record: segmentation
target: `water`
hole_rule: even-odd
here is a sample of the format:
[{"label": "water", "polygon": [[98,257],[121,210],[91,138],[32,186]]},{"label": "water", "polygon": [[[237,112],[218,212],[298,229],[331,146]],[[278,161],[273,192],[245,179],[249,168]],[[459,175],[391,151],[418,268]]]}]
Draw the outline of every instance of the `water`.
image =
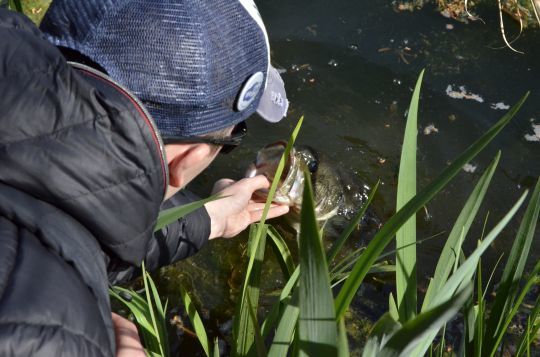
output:
[{"label": "water", "polygon": [[[270,36],[274,65],[282,70],[291,106],[288,119],[274,126],[254,118],[248,121],[250,133],[243,146],[230,155],[220,157],[190,189],[207,196],[214,181],[222,177],[240,178],[260,147],[279,139],[288,138],[298,118],[304,114],[305,120],[298,142],[313,146],[356,175],[359,181],[372,186],[379,178],[382,183],[373,209],[383,221],[394,213],[398,166],[406,112],[416,79],[421,69],[426,68],[420,103],[418,146],[418,188],[425,187],[441,170],[503,115],[505,111],[490,108],[496,106],[513,105],[528,89],[532,93],[514,120],[471,164],[475,172],[461,172],[435,200],[428,204],[427,211],[419,214],[418,238],[450,230],[469,193],[498,150],[502,150],[502,158],[483,206],[465,244],[466,253],[475,247],[485,216],[489,212],[488,227],[492,227],[526,189],[532,189],[540,172],[540,142],[528,142],[524,135],[533,133],[532,124],[540,124],[539,87],[540,34],[538,30],[526,31],[513,46],[526,52],[524,56],[502,47],[495,8],[480,9],[479,13],[486,23],[477,22],[465,25],[440,16],[431,5],[420,11],[396,13],[388,0],[328,2],[319,0],[275,1],[258,2]],[[207,325],[220,337],[230,334],[230,318],[233,313],[245,262],[246,234],[234,239],[211,242],[194,258],[167,269],[160,279],[162,290],[174,300],[178,295],[174,287],[179,280],[194,289],[195,299],[204,307]],[[364,322],[376,319],[385,311],[388,294],[393,288],[391,283],[379,284],[364,284],[363,294],[368,297],[354,302],[353,320],[358,335],[350,340],[355,350],[362,345],[366,328]],[[418,275],[421,288],[431,276],[446,235],[418,246]],[[484,260],[484,267],[492,267],[501,254],[508,255],[523,209],[514,221],[498,238]],[[265,308],[273,299],[272,291],[282,284],[278,268],[270,256],[264,285],[268,293],[261,298]],[[471,95],[478,95],[483,101],[455,99],[446,94],[449,84],[452,91],[460,92],[460,85]],[[538,233],[529,257],[529,267],[539,259]],[[370,236],[356,232],[349,247],[362,245]],[[517,33],[517,27],[508,20],[506,30],[510,38]],[[185,339],[182,349],[196,348],[196,342]],[[423,131],[431,124],[439,131],[427,135]]]}]

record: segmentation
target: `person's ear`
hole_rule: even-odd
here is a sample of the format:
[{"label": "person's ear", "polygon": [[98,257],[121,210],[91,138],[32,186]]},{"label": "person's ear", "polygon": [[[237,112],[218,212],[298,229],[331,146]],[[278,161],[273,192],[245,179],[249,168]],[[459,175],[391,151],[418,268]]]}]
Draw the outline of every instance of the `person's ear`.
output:
[{"label": "person's ear", "polygon": [[211,149],[210,146],[198,143],[188,143],[184,144],[173,144],[165,146],[166,153],[169,169],[169,185],[179,189],[184,186],[192,179],[193,173],[200,165],[210,153]]}]

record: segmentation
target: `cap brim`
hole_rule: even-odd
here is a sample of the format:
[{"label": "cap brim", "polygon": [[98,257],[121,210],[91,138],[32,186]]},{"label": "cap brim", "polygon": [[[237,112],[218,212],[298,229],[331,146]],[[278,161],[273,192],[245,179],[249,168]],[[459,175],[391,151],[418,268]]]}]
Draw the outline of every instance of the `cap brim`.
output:
[{"label": "cap brim", "polygon": [[287,98],[283,81],[278,71],[270,65],[268,71],[266,87],[260,100],[257,112],[266,121],[274,123],[279,121],[286,116],[289,103]]}]

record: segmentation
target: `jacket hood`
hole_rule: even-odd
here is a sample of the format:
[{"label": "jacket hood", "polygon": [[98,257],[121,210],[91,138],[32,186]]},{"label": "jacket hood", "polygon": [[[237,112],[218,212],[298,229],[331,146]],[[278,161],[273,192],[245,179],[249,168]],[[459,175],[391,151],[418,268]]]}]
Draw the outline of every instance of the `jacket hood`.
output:
[{"label": "jacket hood", "polygon": [[46,41],[38,30],[18,17],[10,17],[1,24],[2,40],[0,44],[0,126],[0,182],[50,204],[71,216],[89,230],[106,252],[132,264],[140,264],[153,229],[167,185],[168,172],[161,141],[150,116],[134,96],[105,76],[84,66],[68,64],[58,50]]}]

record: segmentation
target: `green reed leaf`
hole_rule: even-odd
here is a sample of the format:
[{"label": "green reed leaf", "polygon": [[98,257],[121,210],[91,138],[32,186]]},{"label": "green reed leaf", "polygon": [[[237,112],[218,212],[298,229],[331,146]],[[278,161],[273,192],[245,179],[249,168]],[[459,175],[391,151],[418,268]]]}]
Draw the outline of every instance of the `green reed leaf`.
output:
[{"label": "green reed leaf", "polygon": [[271,238],[270,242],[282,271],[285,278],[287,280],[290,278],[295,269],[295,267],[291,253],[284,239],[279,233],[273,226],[268,226],[268,236]]},{"label": "green reed leaf", "polygon": [[[152,325],[147,302],[139,296],[136,292],[120,287],[114,287],[109,290],[110,295],[115,298],[128,308],[135,318],[146,349],[148,353],[152,352],[156,353],[160,351],[157,337],[158,333]],[[121,293],[129,295],[132,299],[126,301],[120,294]]]},{"label": "green reed leaf", "polygon": [[[396,233],[396,246],[401,247],[408,246],[396,253],[396,300],[401,323],[407,321],[413,318],[416,314],[417,305],[416,260],[416,215],[412,214],[408,220],[404,223]],[[416,195],[416,168],[417,138],[418,126],[417,121],[420,92],[424,71],[423,69],[417,80],[409,108],[401,154],[397,192],[396,211],[398,211],[409,201]]]},{"label": "green reed leaf", "polygon": [[224,198],[229,196],[214,195],[204,199],[177,207],[167,209],[160,212],[158,217],[157,222],[154,228],[154,232],[158,231],[164,227],[172,223],[194,211],[202,207],[207,203],[215,200]]},{"label": "green reed leaf", "polygon": [[[286,311],[287,307],[290,303],[290,297],[291,293],[296,286],[298,279],[300,271],[298,265],[293,273],[283,288],[278,301],[274,303],[270,313],[264,321],[261,329],[263,338],[266,338],[278,320],[279,320],[280,326],[283,321],[282,316],[290,314],[291,313]],[[296,309],[294,313],[290,315],[291,317],[295,316],[294,319],[293,328],[296,324],[298,314],[297,301],[294,305]],[[294,327],[290,335],[292,339],[292,332],[294,332]],[[278,329],[279,332],[279,326]]]},{"label": "green reed leaf", "polygon": [[249,315],[250,308],[257,309],[258,305],[260,285],[260,279],[265,250],[267,225],[263,225],[259,223],[250,227],[249,248],[250,246],[250,258],[247,269],[241,297],[236,306],[236,310],[233,328],[233,353],[237,356],[246,356],[255,352],[253,348],[255,333],[255,328]]},{"label": "green reed leaf", "polygon": [[[515,214],[524,201],[528,192],[526,191],[511,209],[489,233],[473,252],[450,277],[445,284],[435,295],[427,307],[430,310],[450,299],[458,291],[470,283],[473,278],[481,256],[489,247],[494,240]],[[428,335],[415,353],[418,355],[422,355],[426,352],[434,338],[436,337],[436,332]]]},{"label": "green reed leaf", "polygon": [[214,342],[213,357],[220,357],[219,345],[219,341],[218,337],[215,337]]},{"label": "green reed leaf", "polygon": [[298,327],[299,351],[299,356],[312,356],[316,355],[333,356],[337,355],[337,338],[336,319],[328,269],[325,255],[314,210],[313,193],[309,173],[304,172],[304,190],[302,204],[300,234],[299,240],[300,250],[299,257],[300,261],[299,294],[299,307],[300,311]]},{"label": "green reed leaf", "polygon": [[456,257],[454,252],[459,252],[461,244],[461,235],[466,236],[484,198],[500,158],[500,152],[498,152],[493,161],[485,171],[481,177],[467,200],[456,221],[452,229],[441,253],[435,271],[434,276],[429,285],[423,302],[422,311],[424,311],[429,304],[435,292],[439,291],[446,281],[452,270],[452,268],[456,261]]},{"label": "green reed leaf", "polygon": [[[168,342],[163,339],[164,332],[158,328],[157,319],[155,315],[154,306],[155,303],[152,298],[150,294],[150,288],[148,280],[151,279],[148,273],[146,272],[144,262],[142,264],[142,270],[144,287],[148,309],[153,329],[156,333],[157,342],[159,346],[159,351],[161,356],[165,357],[165,349],[164,345]],[[158,299],[159,301],[159,294]]]},{"label": "green reed leaf", "polygon": [[198,339],[206,355],[206,356],[210,356],[210,345],[206,330],[203,323],[199,313],[193,303],[191,298],[183,286],[180,285],[178,286],[183,304],[190,321],[194,329]]},{"label": "green reed leaf", "polygon": [[18,12],[23,13],[23,9],[22,5],[21,0],[8,0],[8,8],[11,10],[17,11]]},{"label": "green reed leaf", "polygon": [[385,357],[404,356],[414,356],[418,355],[413,352],[419,344],[425,340],[426,336],[436,333],[455,315],[468,299],[473,290],[470,283],[461,289],[456,295],[445,302],[431,309],[421,313],[413,319],[407,322],[388,339],[377,356]]},{"label": "green reed leaf", "polygon": [[526,332],[521,335],[520,341],[515,345],[519,346],[516,352],[516,356],[521,356],[530,351],[530,346],[531,342],[535,340],[540,330],[540,295],[538,295],[533,308],[529,315]]},{"label": "green reed leaf", "polygon": [[350,356],[348,341],[347,336],[347,332],[344,318],[341,318],[338,324],[338,357],[346,357]]},{"label": "green reed leaf", "polygon": [[252,326],[254,327],[254,336],[257,355],[255,356],[260,357],[266,357],[267,355],[263,339],[262,338],[261,333],[254,308],[251,302],[251,299],[249,294],[249,290],[247,290],[247,299],[248,311]]},{"label": "green reed leaf", "polygon": [[386,246],[388,245],[399,228],[407,221],[409,217],[420,209],[444,187],[456,175],[460,172],[462,167],[471,160],[504,128],[517,112],[530,93],[527,93],[493,126],[450,165],[433,181],[413,198],[408,203],[389,219],[369,244],[365,251],[355,265],[350,276],[344,284],[336,299],[336,314],[339,319],[343,316],[373,262],[377,259]]},{"label": "green reed leaf", "polygon": [[504,319],[499,332],[495,337],[493,345],[492,343],[490,356],[494,356],[497,351],[499,346],[501,343],[512,320],[517,314],[526,296],[534,285],[538,285],[540,282],[540,276],[538,275],[540,272],[540,260],[536,265],[531,276],[525,283],[520,293],[517,297],[513,303],[510,310],[505,314]]},{"label": "green reed leaf", "polygon": [[159,341],[162,346],[164,356],[170,356],[169,345],[167,331],[166,314],[166,307],[163,307],[158,291],[154,282],[149,273],[145,269],[143,264],[143,274],[145,274],[147,279],[146,284],[147,282],[148,286],[145,285],[145,289],[148,287],[152,295],[151,296],[152,305],[156,305],[156,325],[159,337]]},{"label": "green reed leaf", "polygon": [[[278,164],[275,175],[270,187],[267,199],[264,207],[262,217],[260,221],[259,227],[263,227],[261,226],[264,225],[269,210],[282,175],[287,159],[299,133],[301,127],[304,119],[303,115],[297,123],[295,128],[292,133],[285,148],[284,152]],[[261,236],[262,232],[257,232],[257,235]]]},{"label": "green reed leaf", "polygon": [[298,298],[298,289],[296,289],[291,297],[287,297],[283,302],[283,312],[275,333],[273,341],[268,354],[269,357],[277,357],[286,356],[289,349],[293,341],[299,315]]},{"label": "green reed leaf", "polygon": [[301,117],[291,135],[276,170],[263,211],[262,217],[260,223],[251,226],[250,235],[250,241],[254,251],[250,255],[244,283],[242,289],[241,297],[236,307],[235,321],[233,327],[233,338],[234,346],[233,351],[236,356],[243,356],[248,354],[253,344],[254,328],[251,324],[248,314],[247,305],[247,289],[251,288],[250,295],[255,308],[258,304],[259,289],[258,282],[260,279],[260,267],[262,264],[262,257],[257,258],[257,267],[253,269],[256,258],[262,250],[262,256],[264,256],[264,247],[266,240],[267,227],[264,223],[285,165],[286,160],[293,146],[300,129],[303,122],[303,117]]},{"label": "green reed leaf", "polygon": [[485,339],[487,344],[491,346],[494,342],[494,338],[502,332],[501,325],[516,296],[519,287],[526,261],[529,255],[531,245],[534,238],[537,223],[540,212],[540,178],[536,184],[534,191],[517,233],[497,290],[497,294],[492,308],[492,312],[487,322],[487,327]]}]

